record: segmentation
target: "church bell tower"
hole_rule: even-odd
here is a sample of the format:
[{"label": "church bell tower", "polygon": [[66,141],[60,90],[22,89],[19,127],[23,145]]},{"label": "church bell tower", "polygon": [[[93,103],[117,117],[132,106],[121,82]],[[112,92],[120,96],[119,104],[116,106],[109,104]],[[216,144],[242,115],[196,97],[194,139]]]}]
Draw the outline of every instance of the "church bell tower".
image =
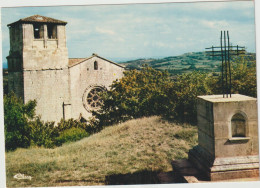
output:
[{"label": "church bell tower", "polygon": [[22,98],[25,103],[31,100],[36,99],[37,102],[36,113],[40,115],[44,121],[46,119],[53,121],[59,121],[64,115],[64,110],[61,105],[69,102],[69,93],[68,60],[68,51],[66,45],[66,34],[65,27],[67,22],[39,15],[34,15],[17,21],[8,25],[10,34],[10,47],[9,56],[7,57],[8,65],[8,90],[14,92],[17,96]]}]

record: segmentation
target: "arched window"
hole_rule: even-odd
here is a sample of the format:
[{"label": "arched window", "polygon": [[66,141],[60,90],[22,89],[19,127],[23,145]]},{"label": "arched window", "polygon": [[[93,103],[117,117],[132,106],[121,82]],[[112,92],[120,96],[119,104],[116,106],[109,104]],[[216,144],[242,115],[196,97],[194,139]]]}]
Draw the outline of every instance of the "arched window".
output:
[{"label": "arched window", "polygon": [[233,137],[246,137],[246,120],[244,116],[242,114],[238,113],[234,115],[231,120],[232,136]]},{"label": "arched window", "polygon": [[96,60],[94,63],[94,70],[98,70],[98,62]]}]

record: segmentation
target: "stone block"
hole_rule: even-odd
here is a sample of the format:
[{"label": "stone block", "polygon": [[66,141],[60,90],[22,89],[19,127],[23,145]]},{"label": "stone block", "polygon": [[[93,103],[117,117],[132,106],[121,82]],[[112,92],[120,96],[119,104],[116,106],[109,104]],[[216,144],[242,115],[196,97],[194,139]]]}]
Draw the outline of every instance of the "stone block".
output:
[{"label": "stone block", "polygon": [[198,135],[199,146],[203,147],[203,148],[213,155],[214,155],[215,151],[213,150],[215,149],[214,146],[215,144],[214,137],[210,137],[209,135],[204,133],[205,132],[200,131],[199,130]]},{"label": "stone block", "polygon": [[200,115],[197,115],[198,122],[200,122],[200,124],[198,126],[198,130],[204,132],[204,133],[209,135],[210,137],[214,137],[214,129],[213,122],[208,121],[206,118]]},{"label": "stone block", "polygon": [[[227,125],[226,127],[227,123],[228,122],[224,122],[220,123],[214,123],[214,126],[213,130],[214,128],[214,135],[218,135],[218,138],[223,139],[221,138],[225,138],[225,139],[229,137],[229,129]],[[213,127],[213,126],[209,126],[209,127]]]},{"label": "stone block", "polygon": [[219,172],[211,173],[210,176],[210,180],[213,181],[227,180],[232,179],[232,180],[237,179],[249,177],[259,177],[259,169],[253,169],[251,170],[247,170],[231,171]]}]

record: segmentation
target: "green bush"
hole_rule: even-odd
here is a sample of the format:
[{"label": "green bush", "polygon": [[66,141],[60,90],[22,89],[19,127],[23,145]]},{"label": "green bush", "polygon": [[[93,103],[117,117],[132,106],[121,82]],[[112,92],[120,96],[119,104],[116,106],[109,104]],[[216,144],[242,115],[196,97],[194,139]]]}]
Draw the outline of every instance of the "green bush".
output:
[{"label": "green bush", "polygon": [[206,95],[213,94],[212,89],[210,84],[214,82],[214,78],[206,73],[195,71],[194,72],[186,74],[179,75],[174,82],[174,84],[167,91],[167,95],[169,102],[167,106],[167,110],[165,111],[164,116],[169,119],[176,119],[182,122],[196,123],[197,110],[196,107],[196,100],[197,96],[202,95]]},{"label": "green bush", "polygon": [[7,95],[4,95],[4,118],[5,140],[5,148],[7,151],[16,149],[18,147],[29,147],[31,138],[30,137],[30,131],[29,121],[33,119],[35,115],[35,111],[36,101],[30,101],[25,104],[23,102],[20,98],[18,98],[13,94],[15,93],[11,93]]},{"label": "green bush", "polygon": [[30,122],[31,132],[31,145],[47,147],[45,148],[53,148],[55,145],[56,147],[56,139],[59,135],[58,129],[55,127],[54,126],[54,122],[44,122],[40,120],[40,117],[36,117],[36,119],[35,120]]},{"label": "green bush", "polygon": [[77,120],[72,119],[72,118],[67,120],[61,119],[61,121],[57,123],[57,126],[54,125],[54,122],[42,122],[38,116],[30,125],[31,125],[31,140],[32,138],[31,144],[33,145],[42,146],[48,148],[52,148],[56,146],[61,146],[63,143],[76,141],[80,139],[89,135],[86,131],[87,127],[86,122],[82,122]]},{"label": "green bush", "polygon": [[83,122],[76,120],[71,118],[71,119],[66,120],[62,119],[61,118],[60,122],[57,123],[57,128],[59,132],[62,132],[68,129],[75,128],[77,128],[86,129],[86,125],[87,126],[85,121]]},{"label": "green bush", "polygon": [[59,123],[58,121],[57,128],[60,133],[68,129],[73,128],[80,128],[85,130],[86,132],[91,134],[96,132],[100,131],[99,127],[94,117],[90,117],[88,121],[83,118],[82,118],[79,120],[72,119],[72,118],[67,120],[61,119]]},{"label": "green bush", "polygon": [[[231,78],[232,82],[231,93],[237,93],[254,97],[257,97],[256,76],[256,61],[252,61],[246,60],[245,56],[238,56],[231,64],[231,71],[232,73]],[[222,94],[221,74],[219,74],[219,76],[211,83],[211,87],[213,91],[214,94]]]},{"label": "green bush", "polygon": [[86,130],[90,130],[94,132],[95,127],[87,126],[87,123],[71,119],[67,120],[66,121],[62,119],[58,124],[59,125],[55,127],[54,122],[45,122],[41,120],[39,116],[35,117],[35,113],[36,101],[29,101],[28,103],[24,104],[22,100],[14,95],[14,93],[7,94],[9,95],[4,95],[4,117],[5,139],[5,145],[6,151],[13,150],[19,147],[40,146],[48,148],[52,148],[60,145],[65,142],[70,141],[75,141],[84,137],[89,136]]},{"label": "green bush", "polygon": [[84,129],[80,128],[78,128],[72,127],[72,128],[64,130],[64,131],[60,133],[59,137],[56,138],[56,145],[59,146],[63,144],[64,143],[68,142],[72,142],[77,141],[85,137],[89,136],[89,135]]},{"label": "green bush", "polygon": [[232,93],[237,93],[246,95],[250,96],[255,97],[257,96],[256,77],[256,61],[251,62],[251,63],[248,61],[242,56],[241,55],[234,63],[233,61],[232,72]]},{"label": "green bush", "polygon": [[143,116],[160,115],[168,119],[177,119],[182,121],[191,122],[196,121],[196,97],[199,95],[211,94],[212,92],[209,85],[213,80],[207,73],[194,72],[187,74],[179,75],[174,81],[170,79],[169,73],[155,70],[150,67],[143,67],[143,69],[139,71],[133,70],[126,72],[124,77],[118,81],[113,83],[110,90],[104,96],[104,104],[100,111],[93,113],[97,119],[100,126],[109,125],[120,122],[125,121],[129,119],[143,117]]}]

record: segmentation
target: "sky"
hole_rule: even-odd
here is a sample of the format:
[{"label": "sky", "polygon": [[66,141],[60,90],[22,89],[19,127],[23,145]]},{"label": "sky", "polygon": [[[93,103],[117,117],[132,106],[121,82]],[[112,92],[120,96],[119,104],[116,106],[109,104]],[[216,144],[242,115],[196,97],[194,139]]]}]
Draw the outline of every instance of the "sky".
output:
[{"label": "sky", "polygon": [[238,2],[213,2],[179,3],[143,4],[118,5],[65,6],[2,8],[2,61],[5,62],[9,52],[9,33],[7,24],[14,22],[22,18],[37,14],[69,22],[66,26],[67,41],[67,45],[70,58],[81,57],[88,57],[95,53],[103,57],[116,62],[141,58],[158,58],[179,55],[189,52],[194,52],[205,51],[205,47],[216,46],[220,45],[220,34],[221,30],[229,31],[231,44],[245,46],[248,52],[255,52],[255,33],[254,2],[250,1],[240,1]]}]

